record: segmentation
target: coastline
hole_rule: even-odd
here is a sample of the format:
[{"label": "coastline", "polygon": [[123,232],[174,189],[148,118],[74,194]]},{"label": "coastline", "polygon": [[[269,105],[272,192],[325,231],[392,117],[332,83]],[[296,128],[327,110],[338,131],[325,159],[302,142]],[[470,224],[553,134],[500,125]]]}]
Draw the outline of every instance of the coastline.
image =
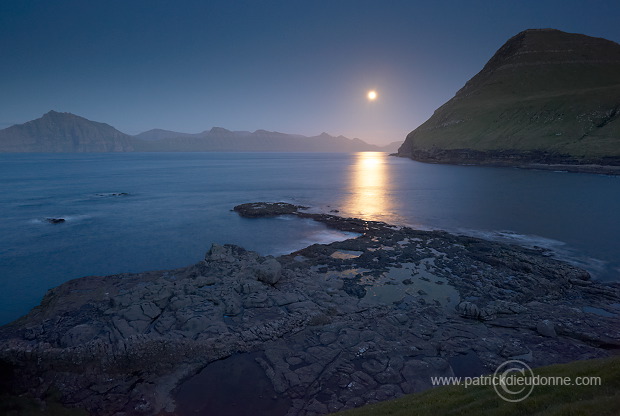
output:
[{"label": "coastline", "polygon": [[[496,167],[513,168],[532,170],[542,170],[573,173],[582,173],[604,175],[620,175],[620,165],[608,165],[593,163],[564,163],[560,161],[549,163],[545,163],[521,160],[517,156],[514,160],[510,160],[509,153],[500,158],[488,158],[480,157],[476,154],[485,152],[472,151],[467,152],[456,152],[459,154],[445,158],[432,156],[432,152],[425,152],[420,155],[407,155],[395,153],[390,154],[390,156],[402,157],[423,163],[451,165],[466,166]],[[477,153],[472,157],[469,153]],[[459,157],[464,153],[465,157]]]},{"label": "coastline", "polygon": [[261,256],[233,245],[213,245],[202,262],[181,269],[75,279],[49,291],[41,304],[19,320],[0,328],[0,361],[21,371],[12,380],[14,393],[42,397],[51,389],[59,389],[62,402],[100,414],[173,412],[175,395],[194,374],[209,370],[209,363],[249,353],[271,382],[274,396],[291,403],[285,415],[323,414],[430,388],[430,377],[490,372],[505,359],[520,359],[537,366],[611,355],[620,348],[620,284],[592,282],[585,271],[545,256],[546,252],[437,231],[425,231],[327,214],[310,214],[301,207],[283,203],[252,203],[234,207],[240,215],[251,218],[285,215],[314,219],[338,230],[359,233],[359,237],[328,244],[316,244],[280,257]]}]

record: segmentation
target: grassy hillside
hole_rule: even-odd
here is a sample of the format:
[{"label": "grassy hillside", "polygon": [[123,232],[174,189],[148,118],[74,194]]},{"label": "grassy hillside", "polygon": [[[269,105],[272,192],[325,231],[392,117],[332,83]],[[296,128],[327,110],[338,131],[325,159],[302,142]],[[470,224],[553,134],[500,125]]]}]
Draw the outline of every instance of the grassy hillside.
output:
[{"label": "grassy hillside", "polygon": [[542,151],[573,157],[578,160],[620,157],[620,45],[606,40],[552,30],[524,31],[508,41],[493,57],[478,74],[474,77],[449,101],[437,110],[430,119],[408,135],[406,142],[399,151],[400,156],[414,157],[429,151],[464,149],[484,152],[511,151],[515,152]]},{"label": "grassy hillside", "polygon": [[533,369],[536,375],[555,377],[600,376],[602,381],[601,386],[536,386],[529,397],[518,403],[507,402],[498,397],[492,386],[481,386],[465,388],[460,386],[450,386],[440,387],[420,393],[411,394],[394,400],[370,405],[337,413],[338,416],[440,416],[445,415],[474,416],[482,415],[501,416],[536,416],[620,415],[620,355],[610,358],[593,360],[579,361],[567,364],[549,366]]},{"label": "grassy hillside", "polygon": [[581,157],[620,156],[620,85],[609,87],[540,94],[516,98],[499,95],[493,97],[488,93],[438,109],[433,118],[423,125],[411,135],[416,147],[421,148],[440,147],[446,149],[496,150],[505,149],[528,150],[549,150]]}]

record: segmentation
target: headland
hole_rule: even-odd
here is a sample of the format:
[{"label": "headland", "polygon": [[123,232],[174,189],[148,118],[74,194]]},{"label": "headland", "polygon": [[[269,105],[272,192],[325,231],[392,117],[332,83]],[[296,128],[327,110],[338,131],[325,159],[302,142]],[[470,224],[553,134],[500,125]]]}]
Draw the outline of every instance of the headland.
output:
[{"label": "headland", "polygon": [[[271,396],[269,414],[296,415],[324,414],[431,388],[431,376],[466,376],[490,373],[507,359],[518,359],[533,367],[613,355],[620,347],[620,284],[594,282],[586,271],[552,258],[546,249],[531,249],[436,231],[422,231],[383,223],[309,212],[302,207],[284,203],[249,203],[234,208],[240,215],[251,218],[290,215],[319,221],[338,230],[359,233],[358,237],[329,244],[316,244],[281,257],[262,256],[233,245],[213,245],[201,262],[180,269],[75,279],[49,291],[41,303],[27,315],[0,329],[0,360],[10,393],[43,399],[53,391],[64,405],[85,409],[92,415],[165,414],[189,409],[185,392],[195,378],[221,373],[221,383],[243,371],[264,388],[260,394]],[[249,388],[236,399],[241,403],[256,403]],[[208,398],[210,391],[206,385],[200,394]]]}]

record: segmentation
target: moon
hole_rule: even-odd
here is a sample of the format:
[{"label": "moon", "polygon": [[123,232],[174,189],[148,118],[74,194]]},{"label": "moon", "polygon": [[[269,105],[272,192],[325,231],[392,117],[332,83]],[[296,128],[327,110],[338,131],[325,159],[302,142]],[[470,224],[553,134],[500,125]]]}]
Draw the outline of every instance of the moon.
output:
[{"label": "moon", "polygon": [[371,90],[367,93],[367,97],[369,101],[373,101],[376,100],[377,96],[377,92],[375,90]]}]

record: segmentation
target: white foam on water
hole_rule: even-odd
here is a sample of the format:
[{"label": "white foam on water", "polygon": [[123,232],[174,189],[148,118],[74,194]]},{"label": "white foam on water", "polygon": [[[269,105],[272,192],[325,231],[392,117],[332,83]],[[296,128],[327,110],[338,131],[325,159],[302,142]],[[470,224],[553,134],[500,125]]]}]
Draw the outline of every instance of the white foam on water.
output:
[{"label": "white foam on water", "polygon": [[303,238],[296,242],[296,243],[283,248],[276,249],[273,255],[280,255],[289,254],[315,244],[329,244],[338,241],[342,241],[353,238],[359,237],[361,234],[350,232],[345,232],[337,230],[326,229],[320,230],[312,231]]},{"label": "white foam on water", "polygon": [[321,244],[328,244],[337,241],[343,241],[348,239],[355,238],[362,235],[358,233],[327,229],[314,232],[309,236],[309,240],[314,241]]},{"label": "white foam on water", "polygon": [[550,250],[556,250],[561,247],[566,246],[566,243],[561,241],[536,235],[521,234],[510,230],[491,231],[464,229],[458,229],[456,233],[460,234],[492,241],[514,244],[530,248],[539,247]]},{"label": "white foam on water", "polygon": [[277,220],[282,221],[289,221],[296,220],[297,218],[296,216],[292,215],[280,215],[274,218]]},{"label": "white foam on water", "polygon": [[577,267],[582,268],[589,272],[594,277],[604,275],[607,268],[608,262],[595,258],[584,255],[562,241],[536,235],[522,234],[509,230],[491,231],[464,229],[458,229],[455,233],[483,239],[490,241],[512,244],[528,248],[541,248],[547,251],[552,258],[565,262]]}]

